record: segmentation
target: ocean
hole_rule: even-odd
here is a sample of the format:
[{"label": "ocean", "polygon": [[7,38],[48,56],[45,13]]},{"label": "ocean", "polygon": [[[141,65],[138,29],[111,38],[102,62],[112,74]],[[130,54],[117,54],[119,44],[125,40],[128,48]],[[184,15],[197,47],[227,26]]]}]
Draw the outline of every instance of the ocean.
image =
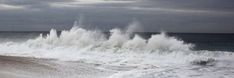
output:
[{"label": "ocean", "polygon": [[210,34],[206,33],[167,33],[163,32],[159,33],[145,32],[136,32],[138,33],[124,31],[120,29],[113,29],[108,32],[103,32],[96,30],[89,30],[78,27],[73,27],[71,30],[57,31],[53,29],[49,32],[0,32],[0,76],[4,78],[233,78],[234,76],[234,34],[218,34],[214,33]]}]

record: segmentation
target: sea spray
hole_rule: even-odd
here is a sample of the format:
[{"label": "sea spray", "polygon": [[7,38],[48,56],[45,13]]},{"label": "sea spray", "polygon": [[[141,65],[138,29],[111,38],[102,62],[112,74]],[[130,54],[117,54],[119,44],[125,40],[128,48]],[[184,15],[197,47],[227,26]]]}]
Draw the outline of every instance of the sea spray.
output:
[{"label": "sea spray", "polygon": [[152,35],[151,38],[147,39],[145,39],[136,34],[133,38],[130,38],[130,34],[120,30],[121,29],[114,29],[110,30],[111,35],[107,38],[106,39],[106,35],[101,32],[88,30],[81,28],[77,27],[75,27],[70,30],[71,31],[62,31],[60,36],[58,36],[56,30],[52,29],[48,35],[44,37],[41,36],[36,39],[28,40],[30,41],[26,42],[32,45],[41,45],[41,46],[45,45],[49,46],[48,45],[55,47],[70,46],[75,46],[80,49],[87,48],[91,48],[94,50],[103,49],[101,50],[109,49],[113,49],[113,52],[118,50],[115,49],[122,50],[130,49],[133,51],[137,50],[146,51],[158,51],[156,50],[163,51],[173,51],[177,50],[182,51],[186,51],[190,50],[193,46],[192,44],[187,44],[185,43],[181,40],[179,40],[174,37],[170,37],[168,36],[164,33]]},{"label": "sea spray", "polygon": [[[198,75],[200,71],[207,70],[206,74],[216,74],[223,77],[223,72],[233,72],[230,70],[222,69],[225,68],[232,69],[234,65],[233,62],[233,53],[224,52],[216,51],[193,51],[192,49],[194,45],[185,42],[174,37],[169,36],[164,33],[151,35],[151,38],[145,39],[139,35],[132,32],[136,30],[126,29],[128,30],[122,30],[117,28],[110,30],[110,36],[108,36],[102,32],[97,30],[88,30],[76,25],[72,28],[70,30],[62,31],[60,35],[58,35],[56,30],[52,29],[49,34],[45,35],[46,36],[41,35],[37,38],[28,40],[24,42],[8,42],[0,44],[0,55],[10,56],[27,57],[41,58],[48,59],[55,59],[59,61],[68,61],[79,62],[96,65],[95,69],[96,68],[103,70],[110,70],[116,73],[106,78],[163,78],[167,77],[178,78],[189,77],[192,75]],[[132,28],[137,24],[131,24]],[[206,60],[207,58],[216,60]],[[203,66],[207,68],[205,70]],[[233,75],[229,75],[233,77]],[[206,67],[211,66],[213,67]]]},{"label": "sea spray", "polygon": [[[100,58],[111,57],[116,59],[111,59],[108,61],[115,61],[119,59],[125,59],[121,57],[129,57],[129,55],[134,57],[142,54],[145,55],[150,55],[153,53],[167,54],[170,53],[180,54],[181,53],[192,53],[191,49],[193,46],[192,44],[188,44],[174,37],[167,36],[166,33],[157,34],[151,35],[150,39],[145,39],[139,35],[138,34],[134,34],[134,32],[138,31],[140,27],[140,23],[138,22],[132,22],[126,30],[122,30],[117,28],[110,30],[110,35],[108,36],[102,32],[98,30],[88,30],[80,27],[78,23],[76,22],[75,21],[74,27],[69,30],[60,31],[62,32],[59,36],[54,28],[50,32],[50,33],[45,36],[40,35],[38,38],[28,40],[28,41],[21,43],[14,42],[9,45],[4,45],[3,43],[1,46],[11,50],[3,51],[1,52],[4,54],[8,54],[28,56],[43,58],[53,58],[61,60],[74,60],[89,59],[90,61],[94,61],[94,60],[98,61],[107,62],[102,60],[96,60]],[[115,55],[116,53],[121,54],[119,55]],[[22,52],[17,52],[20,51]]]}]

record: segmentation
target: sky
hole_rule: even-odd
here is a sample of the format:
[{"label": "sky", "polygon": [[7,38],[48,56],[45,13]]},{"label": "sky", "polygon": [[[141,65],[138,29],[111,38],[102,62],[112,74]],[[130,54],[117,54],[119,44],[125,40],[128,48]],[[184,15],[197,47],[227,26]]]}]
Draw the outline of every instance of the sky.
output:
[{"label": "sky", "polygon": [[91,29],[96,29],[104,31],[107,31],[114,28],[120,28],[125,29],[131,22],[136,21],[142,26],[140,31],[147,32],[157,32],[161,31],[172,32],[195,33],[234,33],[234,0],[0,0],[0,31],[47,31],[53,28],[59,30],[65,30],[70,29],[73,25],[74,21],[82,18],[82,23],[84,28]]}]

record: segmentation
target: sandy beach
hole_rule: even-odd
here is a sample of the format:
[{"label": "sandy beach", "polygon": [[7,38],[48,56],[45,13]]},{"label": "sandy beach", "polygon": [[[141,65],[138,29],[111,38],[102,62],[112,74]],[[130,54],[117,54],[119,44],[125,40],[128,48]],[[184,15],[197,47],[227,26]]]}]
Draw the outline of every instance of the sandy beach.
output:
[{"label": "sandy beach", "polygon": [[0,76],[3,78],[98,78],[109,75],[114,72],[102,70],[95,68],[99,65],[90,64],[79,62],[63,62],[51,59],[38,59],[27,57],[23,57],[5,56],[0,56]]}]

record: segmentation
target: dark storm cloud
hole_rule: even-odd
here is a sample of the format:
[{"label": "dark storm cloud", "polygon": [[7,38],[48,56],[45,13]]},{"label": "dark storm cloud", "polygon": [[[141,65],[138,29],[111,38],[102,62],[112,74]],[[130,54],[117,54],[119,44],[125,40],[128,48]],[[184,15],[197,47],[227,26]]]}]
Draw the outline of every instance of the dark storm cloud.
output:
[{"label": "dark storm cloud", "polygon": [[87,25],[86,28],[96,28],[104,30],[108,30],[114,27],[126,28],[127,24],[134,19],[138,19],[142,24],[145,31],[156,32],[163,30],[171,32],[194,32],[217,33],[234,33],[233,29],[234,29],[234,0],[2,0],[0,4],[0,31],[24,31],[28,30],[35,31],[40,31],[49,30],[50,28],[65,29],[69,29],[74,21],[80,16],[84,16],[84,24]]}]

